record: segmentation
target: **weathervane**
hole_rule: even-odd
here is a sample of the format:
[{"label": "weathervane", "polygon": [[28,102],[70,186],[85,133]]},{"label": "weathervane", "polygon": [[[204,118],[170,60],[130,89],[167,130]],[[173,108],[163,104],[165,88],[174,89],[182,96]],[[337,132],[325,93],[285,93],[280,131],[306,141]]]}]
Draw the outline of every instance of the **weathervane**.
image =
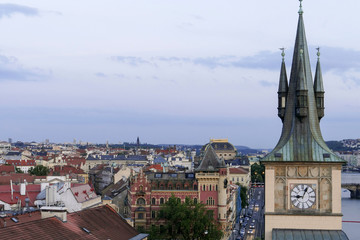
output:
[{"label": "weathervane", "polygon": [[317,52],[318,60],[320,57],[320,47],[318,47],[315,49],[319,52]]},{"label": "weathervane", "polygon": [[282,48],[278,48],[282,51],[281,55],[283,60],[284,60],[285,54],[285,49],[283,46]]},{"label": "weathervane", "polygon": [[303,13],[302,6],[302,1],[304,0],[299,0],[300,2],[300,8],[298,13],[301,15]]}]

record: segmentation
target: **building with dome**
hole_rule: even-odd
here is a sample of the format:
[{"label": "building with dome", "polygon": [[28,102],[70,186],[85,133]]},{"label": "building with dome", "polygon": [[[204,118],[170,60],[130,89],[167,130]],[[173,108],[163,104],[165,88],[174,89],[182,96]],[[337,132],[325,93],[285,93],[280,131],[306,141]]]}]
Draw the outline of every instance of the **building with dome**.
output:
[{"label": "building with dome", "polygon": [[237,154],[237,150],[234,146],[234,145],[229,142],[228,143],[228,139],[210,139],[210,142],[204,145],[201,150],[202,154],[205,153],[206,149],[211,145],[218,157],[224,160],[230,160],[235,158]]}]

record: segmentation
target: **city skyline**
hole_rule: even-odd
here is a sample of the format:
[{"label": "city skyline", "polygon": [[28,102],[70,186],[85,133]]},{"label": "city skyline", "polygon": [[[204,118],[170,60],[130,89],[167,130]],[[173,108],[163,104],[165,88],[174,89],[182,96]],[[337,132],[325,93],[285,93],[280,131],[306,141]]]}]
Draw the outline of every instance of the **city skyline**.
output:
[{"label": "city skyline", "polygon": [[[134,141],[138,135],[141,141],[149,143],[204,144],[211,138],[228,138],[231,143],[256,148],[273,148],[280,136],[281,121],[277,116],[277,90],[280,72],[281,54],[280,47],[287,48],[285,59],[289,78],[297,17],[298,1],[268,1],[260,3],[231,1],[226,5],[218,1],[184,1],[178,2],[158,1],[107,1],[106,4],[94,1],[31,1],[16,1],[0,4],[0,23],[4,36],[0,43],[0,83],[1,139],[32,141],[42,141],[47,138],[54,142],[70,142],[74,139],[97,143]],[[359,2],[352,0],[344,4],[323,0],[315,2],[304,1],[303,5],[313,76],[315,72],[316,47],[320,47],[325,93],[325,116],[321,121],[321,128],[325,141],[359,137],[355,131],[360,118],[359,108],[360,72],[357,68],[360,63],[360,48],[357,43],[360,33],[353,31],[351,23],[360,20],[356,11],[360,6]],[[283,15],[278,14],[280,8]]]}]

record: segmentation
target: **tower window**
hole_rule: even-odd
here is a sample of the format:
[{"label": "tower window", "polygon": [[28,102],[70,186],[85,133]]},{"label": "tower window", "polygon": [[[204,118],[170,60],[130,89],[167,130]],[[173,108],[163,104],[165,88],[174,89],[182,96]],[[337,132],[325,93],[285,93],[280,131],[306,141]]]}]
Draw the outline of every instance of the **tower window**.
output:
[{"label": "tower window", "polygon": [[207,205],[215,205],[215,200],[211,197],[210,196],[207,200]]}]

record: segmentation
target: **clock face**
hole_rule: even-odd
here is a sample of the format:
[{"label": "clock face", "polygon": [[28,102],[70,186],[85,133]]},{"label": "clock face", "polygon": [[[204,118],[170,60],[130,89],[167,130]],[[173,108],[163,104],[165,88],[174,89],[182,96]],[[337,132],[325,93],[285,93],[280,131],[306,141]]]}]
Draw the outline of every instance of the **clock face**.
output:
[{"label": "clock face", "polygon": [[314,204],[316,200],[316,194],[314,190],[310,185],[304,184],[296,184],[298,185],[294,185],[291,191],[290,198],[293,205],[297,208],[302,209],[306,209],[311,208]]}]

